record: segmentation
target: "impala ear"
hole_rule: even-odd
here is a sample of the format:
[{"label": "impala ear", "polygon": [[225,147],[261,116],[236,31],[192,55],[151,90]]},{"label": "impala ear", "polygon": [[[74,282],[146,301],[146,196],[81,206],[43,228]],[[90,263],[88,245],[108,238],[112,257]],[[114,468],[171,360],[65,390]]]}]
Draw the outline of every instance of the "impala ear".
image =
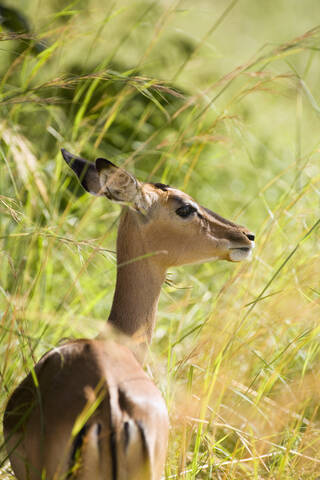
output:
[{"label": "impala ear", "polygon": [[72,154],[64,149],[60,149],[64,159],[69,166],[77,175],[81,183],[85,190],[92,194],[97,195],[103,195],[100,183],[99,175],[96,169],[95,164],[91,163],[86,160],[82,158]]},{"label": "impala ear", "polygon": [[132,203],[139,203],[141,187],[140,183],[135,177],[124,170],[116,166],[108,160],[103,158],[98,158],[94,164],[82,158],[72,154],[65,149],[61,149],[63,157],[69,166],[77,175],[83,187],[90,193],[95,195],[106,196],[111,200],[119,202]]},{"label": "impala ear", "polygon": [[104,194],[111,200],[119,202],[135,203],[139,195],[141,190],[139,181],[132,175],[123,169],[118,167],[108,160],[103,158],[97,158],[95,164],[99,176],[101,188]]}]

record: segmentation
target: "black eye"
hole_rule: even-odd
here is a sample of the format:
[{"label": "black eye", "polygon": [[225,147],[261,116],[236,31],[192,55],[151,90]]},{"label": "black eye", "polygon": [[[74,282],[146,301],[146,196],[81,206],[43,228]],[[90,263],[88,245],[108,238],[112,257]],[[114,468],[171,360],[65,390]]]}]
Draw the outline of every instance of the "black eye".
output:
[{"label": "black eye", "polygon": [[186,204],[176,210],[176,214],[180,216],[181,217],[185,218],[189,216],[196,211],[196,208],[189,204]]}]

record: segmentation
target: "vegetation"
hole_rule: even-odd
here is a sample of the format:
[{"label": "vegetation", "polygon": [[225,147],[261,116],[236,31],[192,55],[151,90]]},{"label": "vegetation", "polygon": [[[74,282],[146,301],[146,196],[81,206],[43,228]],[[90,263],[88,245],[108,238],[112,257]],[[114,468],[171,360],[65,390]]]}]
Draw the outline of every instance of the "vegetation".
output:
[{"label": "vegetation", "polygon": [[[317,25],[318,0],[242,1],[153,1],[147,0],[100,2],[96,0],[27,2],[23,14],[30,27],[19,18],[20,1],[6,3],[17,23],[2,22],[0,68],[0,335],[1,415],[9,394],[41,355],[67,337],[94,336],[103,329],[110,307],[115,280],[115,236],[120,207],[85,194],[62,161],[61,146],[92,160],[102,155],[134,172],[139,178],[171,184],[182,189],[213,210],[244,225],[256,233],[256,248],[251,263],[214,262],[172,271],[162,293],[155,335],[150,356],[150,369],[168,404],[172,426],[165,479],[316,479],[320,473],[319,348],[320,323],[319,245],[320,167],[320,29]],[[11,478],[2,440],[0,479]]]}]

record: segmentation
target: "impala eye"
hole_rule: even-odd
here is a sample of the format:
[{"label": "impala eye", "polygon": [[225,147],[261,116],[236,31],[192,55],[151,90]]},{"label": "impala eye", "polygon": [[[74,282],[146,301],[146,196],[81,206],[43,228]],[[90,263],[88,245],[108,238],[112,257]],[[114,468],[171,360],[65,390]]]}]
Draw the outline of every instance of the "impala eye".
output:
[{"label": "impala eye", "polygon": [[185,218],[189,216],[196,211],[196,208],[189,204],[186,204],[176,210],[176,214],[180,216],[181,217]]}]

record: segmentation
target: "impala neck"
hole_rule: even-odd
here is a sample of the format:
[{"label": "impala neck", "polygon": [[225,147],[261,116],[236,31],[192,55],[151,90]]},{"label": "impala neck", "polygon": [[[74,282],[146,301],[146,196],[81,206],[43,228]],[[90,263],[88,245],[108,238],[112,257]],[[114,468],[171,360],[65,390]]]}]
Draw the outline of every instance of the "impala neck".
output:
[{"label": "impala neck", "polygon": [[141,231],[139,214],[126,209],[123,214],[119,226],[117,242],[117,276],[115,293],[109,319],[110,323],[122,332],[132,337],[139,342],[151,341],[161,286],[165,278],[165,268],[162,268],[156,260],[156,256],[149,252],[144,238]]}]

